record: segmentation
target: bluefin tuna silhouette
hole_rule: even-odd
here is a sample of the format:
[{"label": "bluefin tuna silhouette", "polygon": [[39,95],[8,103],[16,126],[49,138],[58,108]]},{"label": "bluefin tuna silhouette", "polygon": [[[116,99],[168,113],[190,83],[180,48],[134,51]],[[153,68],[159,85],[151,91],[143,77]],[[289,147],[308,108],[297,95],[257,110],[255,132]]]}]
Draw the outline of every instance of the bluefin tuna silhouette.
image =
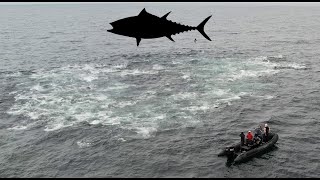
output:
[{"label": "bluefin tuna silhouette", "polygon": [[171,36],[177,34],[187,31],[198,30],[207,40],[211,41],[204,31],[204,27],[207,22],[211,17],[212,15],[208,17],[196,27],[189,26],[183,25],[167,20],[167,16],[171,13],[171,11],[166,14],[160,18],[160,17],[151,14],[147,12],[144,8],[139,14],[138,16],[133,16],[121,19],[114,22],[110,23],[114,29],[107,30],[107,31],[120,35],[132,37],[136,38],[137,46],[139,46],[141,39],[151,39],[155,38],[166,37],[173,41],[174,41]]}]

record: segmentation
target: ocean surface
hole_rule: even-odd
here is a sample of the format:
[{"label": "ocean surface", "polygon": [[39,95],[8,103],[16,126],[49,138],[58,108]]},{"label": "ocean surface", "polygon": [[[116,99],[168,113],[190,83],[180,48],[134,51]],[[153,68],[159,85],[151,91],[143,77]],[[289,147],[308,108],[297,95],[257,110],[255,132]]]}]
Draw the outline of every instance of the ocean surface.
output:
[{"label": "ocean surface", "polygon": [[[295,5],[248,4],[184,3],[104,3],[100,4],[72,4],[0,5],[0,177],[226,177],[293,177],[320,177],[320,134],[320,5],[299,6]],[[135,38],[116,35],[106,31],[112,28],[109,23],[125,17],[137,15],[144,7],[148,12],[160,17],[172,10],[167,19],[185,25],[196,26],[209,16],[213,15],[205,26],[205,31],[213,41],[207,41],[197,30],[173,35],[174,43],[165,37],[156,39],[143,39],[137,48]],[[279,139],[273,150],[240,165],[229,165],[226,158],[216,156],[221,149],[240,140],[239,132],[251,130],[264,123],[268,123],[272,132],[278,133]]]}]

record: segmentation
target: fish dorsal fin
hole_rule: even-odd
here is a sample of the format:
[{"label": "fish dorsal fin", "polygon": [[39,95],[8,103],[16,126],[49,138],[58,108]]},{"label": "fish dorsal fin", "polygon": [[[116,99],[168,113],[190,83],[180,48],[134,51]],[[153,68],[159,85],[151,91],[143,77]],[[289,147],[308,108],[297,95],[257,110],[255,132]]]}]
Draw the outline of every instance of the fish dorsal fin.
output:
[{"label": "fish dorsal fin", "polygon": [[169,34],[167,37],[166,35],[167,38],[174,42],[175,42]]},{"label": "fish dorsal fin", "polygon": [[147,12],[145,9],[145,7],[139,14],[138,16],[141,16],[148,13]]},{"label": "fish dorsal fin", "polygon": [[167,17],[171,12],[172,11],[169,12],[160,18],[165,19],[167,18]]},{"label": "fish dorsal fin", "polygon": [[137,45],[138,47],[141,40],[141,38],[136,37]]}]

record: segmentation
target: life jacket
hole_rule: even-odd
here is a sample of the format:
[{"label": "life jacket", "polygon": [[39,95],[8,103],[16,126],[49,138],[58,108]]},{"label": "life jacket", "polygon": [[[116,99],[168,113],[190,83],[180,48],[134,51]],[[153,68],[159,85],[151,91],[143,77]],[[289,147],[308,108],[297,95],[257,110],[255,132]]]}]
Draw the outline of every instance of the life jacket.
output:
[{"label": "life jacket", "polygon": [[253,136],[251,132],[250,131],[247,135],[247,139],[249,140],[253,140]]}]

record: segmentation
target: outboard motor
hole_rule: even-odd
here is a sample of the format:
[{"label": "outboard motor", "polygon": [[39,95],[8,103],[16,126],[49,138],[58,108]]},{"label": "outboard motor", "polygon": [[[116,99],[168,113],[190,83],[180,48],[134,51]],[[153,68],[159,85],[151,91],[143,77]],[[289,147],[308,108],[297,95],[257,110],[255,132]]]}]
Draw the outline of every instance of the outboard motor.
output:
[{"label": "outboard motor", "polygon": [[235,150],[235,148],[233,147],[227,147],[226,150],[226,154],[228,158],[228,159],[232,159],[236,157]]}]

